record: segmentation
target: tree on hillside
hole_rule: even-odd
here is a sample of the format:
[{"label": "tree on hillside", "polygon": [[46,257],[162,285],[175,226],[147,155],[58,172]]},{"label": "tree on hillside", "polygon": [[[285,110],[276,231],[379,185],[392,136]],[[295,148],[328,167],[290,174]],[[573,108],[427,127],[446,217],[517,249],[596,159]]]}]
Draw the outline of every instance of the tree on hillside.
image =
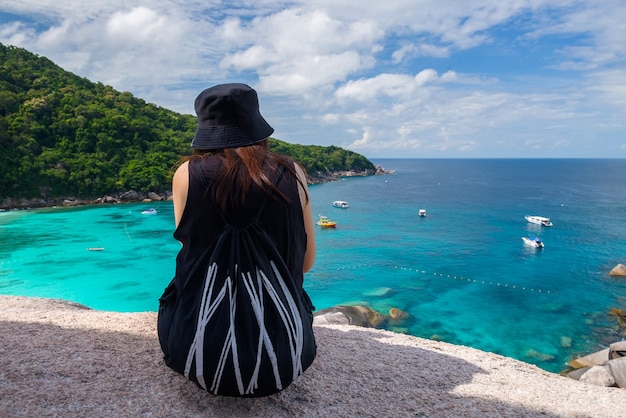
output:
[{"label": "tree on hillside", "polygon": [[[38,56],[20,48],[0,44],[0,164],[0,202],[6,197],[76,197],[91,198],[129,190],[164,192],[169,190],[173,168],[181,156],[190,153],[189,143],[196,130],[196,117],[177,113],[146,102],[128,92],[119,92],[101,83],[95,83],[64,70],[46,58]],[[273,150],[290,156],[304,166],[308,173],[373,169],[373,164],[361,155],[336,147],[306,146],[290,144],[272,139],[271,146]]]}]

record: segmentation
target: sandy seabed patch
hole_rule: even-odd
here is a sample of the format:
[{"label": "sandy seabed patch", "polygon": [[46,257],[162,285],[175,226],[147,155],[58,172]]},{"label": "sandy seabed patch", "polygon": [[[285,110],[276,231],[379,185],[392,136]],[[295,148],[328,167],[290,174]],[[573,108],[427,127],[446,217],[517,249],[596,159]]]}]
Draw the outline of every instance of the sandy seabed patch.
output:
[{"label": "sandy seabed patch", "polygon": [[314,326],[319,353],[313,365],[295,382],[281,393],[264,398],[248,399],[217,397],[207,394],[164,365],[156,333],[156,313],[122,313],[91,310],[80,305],[56,300],[7,296],[0,297],[0,417],[330,417],[626,417],[626,392],[622,389],[591,386],[516,360],[470,348],[379,330],[347,326]]}]

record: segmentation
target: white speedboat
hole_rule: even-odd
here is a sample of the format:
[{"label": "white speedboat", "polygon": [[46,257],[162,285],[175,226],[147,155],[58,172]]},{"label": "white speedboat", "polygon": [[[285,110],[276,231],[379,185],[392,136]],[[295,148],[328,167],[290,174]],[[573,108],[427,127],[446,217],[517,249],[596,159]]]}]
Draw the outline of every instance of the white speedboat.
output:
[{"label": "white speedboat", "polygon": [[348,202],[344,201],[336,200],[337,201],[333,201],[333,203],[332,203],[334,207],[343,208],[348,208],[349,206]]},{"label": "white speedboat", "polygon": [[425,209],[420,209],[419,212],[419,216],[421,217],[425,217],[427,216],[426,211]]},{"label": "white speedboat", "polygon": [[522,237],[522,241],[523,240],[525,245],[531,246],[537,248],[544,248],[544,243],[537,237],[534,238]]},{"label": "white speedboat", "polygon": [[525,218],[528,222],[535,224],[537,224],[548,227],[553,226],[553,224],[549,218],[541,216],[531,215],[526,215]]},{"label": "white speedboat", "polygon": [[141,214],[146,215],[155,215],[157,214],[157,210],[153,208],[148,208],[150,209],[144,210],[141,213]]}]

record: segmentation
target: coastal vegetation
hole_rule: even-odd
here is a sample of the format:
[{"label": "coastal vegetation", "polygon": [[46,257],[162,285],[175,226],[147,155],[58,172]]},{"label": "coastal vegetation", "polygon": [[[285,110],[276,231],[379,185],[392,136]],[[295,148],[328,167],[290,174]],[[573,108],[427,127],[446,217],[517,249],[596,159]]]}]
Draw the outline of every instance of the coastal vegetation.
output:
[{"label": "coastal vegetation", "polygon": [[[107,85],[80,77],[61,68],[48,59],[19,48],[0,44],[0,203],[6,198],[37,198],[72,197],[91,198],[130,190],[161,193],[168,192],[173,169],[180,157],[190,153],[189,143],[196,130],[196,117],[175,112],[144,101],[128,92],[120,92]],[[338,172],[375,173],[375,166],[362,155],[334,146],[327,147],[293,144],[270,138],[270,149],[290,156],[304,167],[312,179],[327,178]]]}]

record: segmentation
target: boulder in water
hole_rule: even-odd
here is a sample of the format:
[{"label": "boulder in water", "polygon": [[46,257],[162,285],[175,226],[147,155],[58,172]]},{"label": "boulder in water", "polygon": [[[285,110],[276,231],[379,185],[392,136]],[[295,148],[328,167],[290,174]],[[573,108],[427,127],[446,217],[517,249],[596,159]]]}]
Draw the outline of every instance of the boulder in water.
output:
[{"label": "boulder in water", "polygon": [[601,350],[583,357],[572,360],[567,364],[574,369],[585,367],[592,367],[596,365],[601,365],[609,360],[609,355],[610,348],[605,349]]},{"label": "boulder in water", "polygon": [[613,308],[609,310],[609,315],[616,316],[619,324],[622,328],[626,328],[626,310],[624,310],[617,308]]},{"label": "boulder in water", "polygon": [[406,318],[410,315],[408,313],[397,308],[391,308],[389,311],[389,315],[391,319],[396,320],[401,320]]},{"label": "boulder in water", "polygon": [[609,273],[609,275],[614,276],[626,276],[626,266],[622,264],[617,264]]},{"label": "boulder in water", "polygon": [[554,356],[550,354],[540,352],[534,349],[529,349],[523,354],[527,357],[532,358],[538,360],[542,362],[550,362],[554,360]]},{"label": "boulder in water", "polygon": [[572,345],[572,338],[565,336],[561,336],[560,339],[560,343],[561,347],[566,348],[570,348]]},{"label": "boulder in water", "polygon": [[316,314],[313,321],[315,325],[351,325],[351,319],[342,312],[325,312],[320,314]]},{"label": "boulder in water", "polygon": [[314,323],[317,324],[327,323],[334,324],[347,324],[365,327],[375,327],[381,323],[384,319],[382,315],[369,307],[358,305],[340,305],[334,307],[321,310],[314,314]]},{"label": "boulder in water", "polygon": [[388,287],[381,287],[366,292],[365,291],[364,296],[369,297],[384,297],[388,296],[393,293],[393,289]]}]

